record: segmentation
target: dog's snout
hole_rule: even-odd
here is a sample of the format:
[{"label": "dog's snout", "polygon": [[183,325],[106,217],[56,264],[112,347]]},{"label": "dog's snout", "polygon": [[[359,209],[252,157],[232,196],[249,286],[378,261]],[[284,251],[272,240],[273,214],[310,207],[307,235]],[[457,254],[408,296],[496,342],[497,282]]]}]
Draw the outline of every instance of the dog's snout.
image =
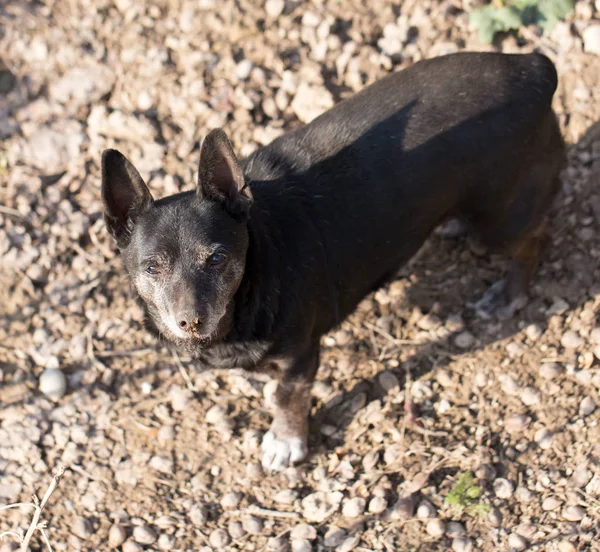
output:
[{"label": "dog's snout", "polygon": [[179,327],[184,330],[190,331],[199,326],[201,321],[198,316],[189,316],[187,317],[180,317],[178,323]]}]

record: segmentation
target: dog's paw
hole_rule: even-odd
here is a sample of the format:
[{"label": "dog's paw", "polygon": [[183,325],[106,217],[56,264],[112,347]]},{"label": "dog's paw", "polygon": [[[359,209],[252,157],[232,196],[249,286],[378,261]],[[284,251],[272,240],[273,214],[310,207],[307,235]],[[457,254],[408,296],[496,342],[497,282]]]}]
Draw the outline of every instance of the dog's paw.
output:
[{"label": "dog's paw", "polygon": [[501,280],[494,283],[484,294],[481,299],[472,305],[477,315],[483,319],[491,319],[493,316],[501,319],[507,319],[512,317],[527,304],[527,297],[522,294],[511,300],[509,299],[505,281]]},{"label": "dog's paw", "polygon": [[280,471],[290,466],[303,460],[307,455],[308,449],[306,440],[299,437],[295,437],[283,438],[277,437],[273,431],[269,430],[264,436],[262,443],[262,464],[264,469],[270,472]]}]

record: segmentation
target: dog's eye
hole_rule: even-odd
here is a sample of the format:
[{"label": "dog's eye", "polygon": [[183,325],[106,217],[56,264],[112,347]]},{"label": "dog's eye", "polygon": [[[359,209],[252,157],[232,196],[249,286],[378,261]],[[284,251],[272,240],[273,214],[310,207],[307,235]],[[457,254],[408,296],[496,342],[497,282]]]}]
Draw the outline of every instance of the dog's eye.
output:
[{"label": "dog's eye", "polygon": [[226,259],[227,258],[225,254],[220,252],[216,252],[211,255],[208,260],[209,265],[213,266],[216,265],[223,263]]},{"label": "dog's eye", "polygon": [[149,274],[154,275],[158,274],[160,271],[159,267],[155,264],[151,264],[146,268],[146,272]]}]

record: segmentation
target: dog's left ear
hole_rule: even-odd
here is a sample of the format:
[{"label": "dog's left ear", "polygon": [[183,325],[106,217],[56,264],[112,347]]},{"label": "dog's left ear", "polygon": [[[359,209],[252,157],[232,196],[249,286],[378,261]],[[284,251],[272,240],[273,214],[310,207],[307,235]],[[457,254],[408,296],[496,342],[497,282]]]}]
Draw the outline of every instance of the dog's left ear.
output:
[{"label": "dog's left ear", "polygon": [[250,189],[245,184],[243,172],[230,143],[226,135],[222,129],[213,129],[205,138],[201,148],[197,192],[199,197],[220,202],[233,215],[237,217],[246,217],[253,199]]}]

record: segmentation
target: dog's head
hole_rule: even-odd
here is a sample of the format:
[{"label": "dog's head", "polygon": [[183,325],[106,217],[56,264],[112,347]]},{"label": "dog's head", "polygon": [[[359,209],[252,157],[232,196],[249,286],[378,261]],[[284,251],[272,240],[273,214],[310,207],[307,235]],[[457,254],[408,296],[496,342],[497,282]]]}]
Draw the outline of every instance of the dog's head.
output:
[{"label": "dog's head", "polygon": [[106,225],[122,253],[125,265],[158,330],[168,339],[190,348],[200,347],[223,336],[227,331],[233,307],[233,299],[243,277],[248,243],[247,221],[252,199],[250,191],[245,185],[242,171],[224,131],[217,129],[208,134],[201,147],[198,182],[195,193],[185,193],[154,201],[146,185],[133,165],[117,150],[106,150],[102,157],[102,197]]}]

